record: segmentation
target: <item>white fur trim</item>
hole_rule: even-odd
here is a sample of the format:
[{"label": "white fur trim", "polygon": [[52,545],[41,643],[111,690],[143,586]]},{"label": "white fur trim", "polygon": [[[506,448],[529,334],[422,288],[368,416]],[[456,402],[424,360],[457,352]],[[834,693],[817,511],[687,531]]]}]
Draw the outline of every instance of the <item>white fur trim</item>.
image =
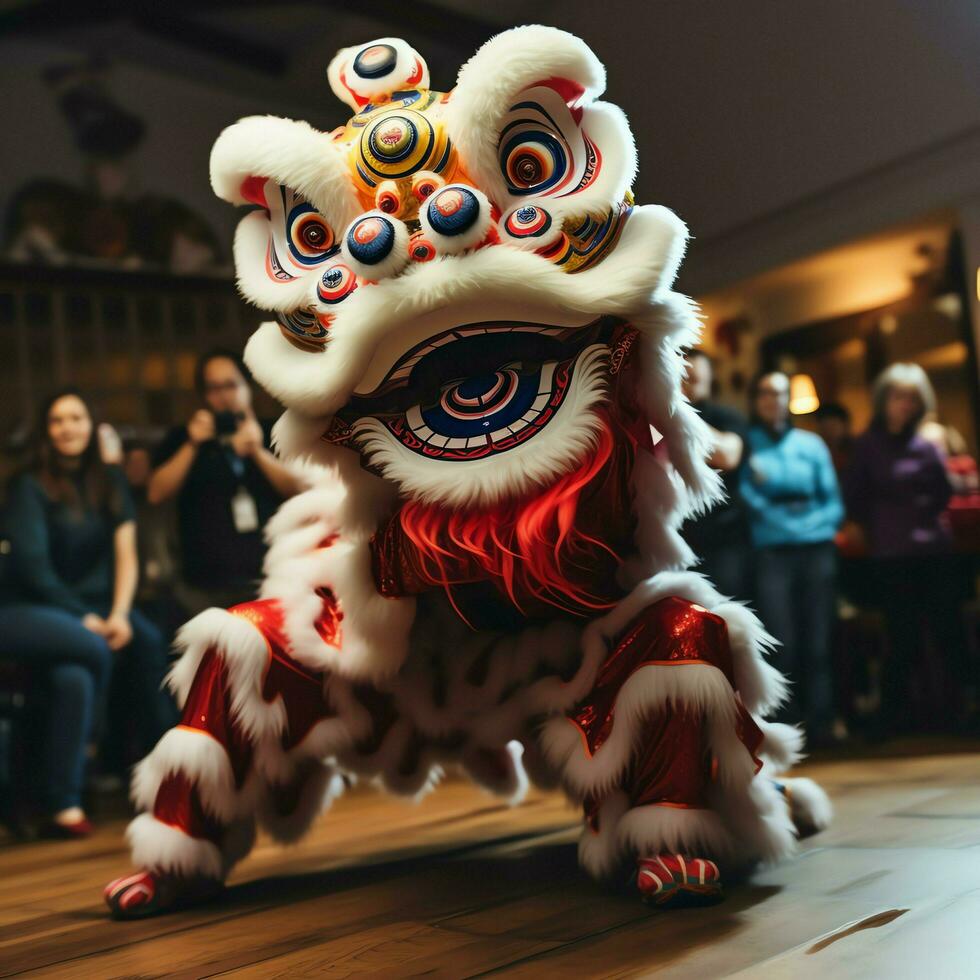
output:
[{"label": "white fur trim", "polygon": [[264,310],[287,311],[310,305],[315,296],[314,289],[321,270],[315,269],[300,273],[296,271],[292,278],[282,281],[274,280],[269,277],[265,267],[272,229],[271,221],[264,210],[256,210],[244,216],[236,228],[233,244],[237,286],[245,299]]},{"label": "white fur trim", "polygon": [[628,559],[621,573],[625,582],[634,584],[660,571],[684,569],[695,562],[695,556],[677,530],[678,525],[677,512],[685,491],[682,483],[674,470],[663,465],[647,449],[639,448],[635,457],[633,470],[630,477],[637,525],[634,538],[637,550],[636,558]]},{"label": "white fur trim", "polygon": [[604,345],[593,345],[579,355],[569,391],[554,418],[542,432],[511,450],[462,465],[456,463],[425,458],[401,445],[382,423],[373,418],[362,419],[354,425],[355,437],[365,457],[406,494],[424,503],[439,503],[461,508],[494,504],[502,499],[529,492],[535,485],[543,487],[574,468],[594,446],[601,423],[592,409],[605,398],[608,351]]},{"label": "white fur trim", "polygon": [[209,841],[192,837],[180,830],[157,820],[149,814],[144,813],[136,817],[129,825],[126,832],[127,839],[130,845],[134,864],[141,868],[162,872],[170,872],[187,877],[200,876],[222,881],[224,873],[224,862],[219,849]]},{"label": "white fur trim", "polygon": [[[775,647],[775,640],[766,632],[757,616],[742,602],[728,601],[715,604],[711,610],[724,619],[728,628],[729,641],[733,652],[736,685],[747,708],[754,714],[768,715],[782,705],[789,697],[789,684],[783,675],[767,659]],[[707,584],[708,580],[702,576],[702,581]]]},{"label": "white fur trim", "polygon": [[722,861],[733,851],[732,837],[717,814],[711,810],[650,805],[630,809],[626,795],[621,792],[610,794],[600,807],[598,834],[586,827],[580,838],[578,851],[580,864],[595,879],[607,878],[619,870],[627,859],[634,860],[666,853],[679,853]]},{"label": "white fur trim", "polygon": [[601,879],[610,876],[620,865],[622,856],[617,834],[617,828],[622,818],[629,809],[629,798],[621,790],[610,794],[599,806],[599,832],[592,831],[588,826],[583,828],[578,845],[578,857],[580,865],[594,878]]},{"label": "white fur trim", "polygon": [[[262,325],[246,345],[246,362],[261,384],[289,407],[311,417],[328,418],[348,401],[355,389],[369,394],[408,347],[444,330],[472,321],[518,319],[557,325],[584,325],[605,314],[630,320],[649,319],[651,329],[666,330],[665,315],[659,306],[651,310],[651,296],[660,296],[671,281],[685,246],[686,228],[666,207],[636,206],[626,222],[616,248],[600,264],[571,276],[543,257],[506,246],[494,246],[421,264],[411,263],[401,275],[356,291],[336,309],[328,348],[317,354],[299,351],[285,339],[276,323]],[[680,364],[680,354],[664,352]]]},{"label": "white fur trim", "polygon": [[743,786],[714,786],[709,788],[709,800],[731,837],[732,847],[726,859],[733,868],[746,869],[759,862],[776,862],[795,853],[797,837],[785,800],[772,781],[764,771]]},{"label": "white fur trim", "polygon": [[782,703],[787,695],[787,683],[780,673],[764,660],[774,643],[754,614],[741,603],[725,600],[704,576],[696,572],[679,571],[659,573],[642,582],[607,615],[589,626],[587,631],[594,628],[607,638],[615,636],[627,626],[643,608],[669,596],[683,597],[725,620],[732,653],[736,688],[750,713],[764,715]]},{"label": "white fur trim", "polygon": [[[297,661],[314,670],[330,670],[344,677],[363,679],[378,679],[395,674],[408,655],[408,638],[415,611],[415,598],[385,598],[377,592],[371,569],[371,553],[368,541],[339,541],[327,547],[319,548],[303,556],[285,559],[272,568],[262,587],[262,597],[278,599],[282,606],[290,653]],[[319,588],[330,589],[342,614],[340,648],[327,643],[316,630],[315,624],[322,615],[323,599],[315,592]]]},{"label": "white fur trim", "polygon": [[[624,686],[614,706],[614,725],[611,735],[591,760],[584,753],[580,731],[565,718],[552,718],[544,729],[541,745],[548,762],[560,769],[563,784],[576,797],[609,791],[624,770],[647,713],[666,703],[691,703],[707,724],[707,743],[718,760],[718,781],[711,786],[712,808],[708,812],[665,807],[644,807],[627,813],[619,793],[611,792],[602,806],[610,812],[600,818],[600,835],[585,831],[580,844],[581,863],[594,875],[609,874],[626,851],[706,849],[706,855],[741,867],[758,860],[777,860],[793,852],[795,837],[787,808],[767,775],[755,775],[753,760],[735,733],[735,694],[719,670],[702,665],[649,665],[636,671]],[[702,575],[688,572],[664,573],[641,583],[606,616],[589,624],[583,633],[582,646],[587,663],[601,664],[611,643],[646,607],[672,595],[684,598],[723,618],[728,626],[737,689],[750,710],[776,703],[783,694],[785,681],[761,659],[767,638],[754,616],[737,603],[726,602]],[[762,723],[767,761],[793,761],[799,749],[799,733],[788,726]]]},{"label": "white fur trim", "polygon": [[[552,77],[567,79],[584,86],[583,103],[588,103],[605,89],[605,73],[602,65],[583,41],[571,34],[554,28],[532,25],[502,32],[483,45],[459,72],[457,83],[446,109],[447,127],[469,171],[504,211],[512,201],[501,171],[497,149],[502,124],[520,92]],[[611,168],[629,156],[629,129],[625,127],[626,146],[602,145],[601,151],[612,155]],[[627,166],[621,166],[621,182],[628,187],[633,175]],[[588,133],[589,121],[584,115],[581,128]]]},{"label": "white fur trim", "polygon": [[[281,538],[318,521],[328,534],[343,532],[346,537],[368,537],[375,532],[383,517],[393,510],[396,498],[390,486],[361,467],[360,456],[355,452],[321,443],[326,451],[318,458],[323,465],[313,466],[310,472],[316,475],[309,489],[284,502],[266,525],[265,536],[271,548],[275,548]],[[316,420],[310,420],[291,412],[286,412],[277,424],[276,431],[288,442],[299,427],[305,433],[316,432],[316,439],[322,430]],[[266,570],[275,563],[266,558]],[[283,448],[283,455],[294,455]]]},{"label": "white fur trim", "polygon": [[184,652],[168,674],[168,683],[180,706],[184,705],[205,653],[212,647],[224,663],[232,696],[232,713],[250,739],[278,736],[284,729],[287,713],[280,697],[269,704],[262,696],[262,688],[272,653],[262,632],[246,619],[213,607],[201,613],[182,627],[177,636],[176,646]]},{"label": "white fur trim", "polygon": [[757,718],[756,722],[763,733],[764,739],[759,754],[766,764],[769,772],[781,772],[793,767],[803,758],[804,734],[798,727],[782,723],[768,722]]},{"label": "white fur trim", "polygon": [[675,527],[686,517],[700,513],[720,497],[721,491],[720,476],[706,462],[709,446],[708,427],[681,394],[681,379],[686,366],[679,350],[696,343],[700,336],[701,324],[697,305],[687,298],[664,290],[655,299],[655,304],[646,312],[633,318],[632,323],[640,331],[642,339],[640,350],[643,382],[640,397],[649,420],[662,435],[671,463],[680,479],[673,507],[666,515],[668,526]]},{"label": "white fur trim", "polygon": [[794,824],[809,831],[820,831],[826,829],[833,819],[833,806],[826,792],[812,779],[804,777],[796,777],[779,780],[787,787],[789,806]]},{"label": "white fur trim", "polygon": [[238,793],[229,759],[224,748],[216,739],[204,732],[184,727],[175,727],[164,734],[150,754],[134,768],[131,784],[131,799],[138,809],[152,811],[161,784],[170,775],[180,773],[195,785],[201,802],[205,809],[224,823],[228,823],[235,814]]},{"label": "white fur trim", "polygon": [[665,853],[677,853],[723,861],[733,848],[731,836],[717,813],[707,809],[680,808],[653,804],[631,809],[621,819],[617,828],[617,837],[622,850],[634,854],[637,858],[654,856]]},{"label": "white fur trim", "polygon": [[[626,767],[646,716],[668,704],[687,705],[709,723],[709,745],[719,761],[719,776],[724,783],[750,780],[753,769],[750,755],[735,734],[736,707],[733,690],[720,670],[699,664],[648,665],[633,673],[614,703],[615,724],[608,740],[591,759],[585,755],[580,731],[566,718],[551,718],[542,731],[542,749],[550,764],[560,769],[565,786],[578,796],[606,791]],[[782,695],[784,679],[761,659],[766,636],[754,616],[737,603],[725,602],[705,578],[694,572],[662,573],[642,583],[605,616],[589,624],[582,636],[584,663],[598,667],[607,654],[609,645],[646,608],[671,595],[692,601],[726,621],[737,688],[750,712]],[[784,726],[771,726],[771,752],[789,759],[794,747]],[[587,680],[590,688],[594,673]]]},{"label": "white fur trim", "polygon": [[561,772],[564,785],[579,798],[591,793],[602,796],[620,779],[632,760],[635,748],[643,739],[645,723],[656,713],[668,707],[689,712],[691,724],[704,722],[708,730],[708,746],[719,759],[719,776],[726,780],[736,773],[742,778],[751,778],[753,771],[751,756],[735,735],[736,707],[733,690],[720,670],[710,665],[680,663],[676,665],[646,665],[633,673],[618,693],[613,710],[614,722],[610,735],[593,756],[586,755],[582,732],[569,718],[553,718],[547,722],[542,733],[542,746],[549,763]]},{"label": "white fur trim", "polygon": [[[370,526],[354,528],[359,532],[373,533],[381,516],[394,508],[397,496],[393,488],[380,478],[362,468],[359,453],[354,450],[330,443],[321,438],[329,426],[331,419],[309,416],[288,408],[273,425],[272,442],[276,454],[304,475],[310,488],[338,480],[347,488],[351,504],[357,505],[345,511],[345,522],[365,515],[370,518]],[[280,506],[278,513],[295,497]]]},{"label": "white fur trim", "polygon": [[220,134],[211,151],[210,166],[212,187],[218,196],[234,204],[246,203],[240,192],[242,182],[249,177],[264,177],[291,188],[316,207],[338,234],[361,210],[350,176],[345,147],[334,142],[330,134],[318,132],[306,123],[272,116],[246,117],[228,127]]},{"label": "white fur trim", "polygon": [[[386,598],[378,594],[372,573],[369,538],[379,522],[382,510],[381,496],[376,493],[359,494],[357,482],[352,487],[338,469],[325,470],[316,486],[286,502],[266,527],[270,547],[265,560],[266,577],[261,590],[262,597],[277,600],[282,607],[290,654],[299,662],[314,670],[329,670],[341,676],[378,679],[396,673],[408,654],[408,638],[415,611],[415,598]],[[316,590],[330,589],[343,617],[340,627],[340,648],[326,643],[314,626],[322,615],[323,600]],[[346,536],[322,548],[321,544],[343,530]]]}]

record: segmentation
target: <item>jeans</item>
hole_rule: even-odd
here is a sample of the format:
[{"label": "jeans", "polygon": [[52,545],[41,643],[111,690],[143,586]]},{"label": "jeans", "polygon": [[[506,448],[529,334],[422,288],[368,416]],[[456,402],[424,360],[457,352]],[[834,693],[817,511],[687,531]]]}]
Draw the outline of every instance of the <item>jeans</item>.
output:
[{"label": "jeans", "polygon": [[836,593],[836,549],[832,541],[813,544],[760,548],[755,555],[756,602],[760,616],[766,628],[780,643],[773,656],[772,661],[792,683],[790,702],[780,710],[778,717],[781,721],[804,724],[811,741],[820,742],[830,739],[835,712],[830,646],[835,613]]},{"label": "jeans", "polygon": [[[41,754],[41,787],[44,805],[51,813],[80,805],[85,773],[86,748],[98,725],[112,669],[114,656],[104,639],[84,627],[79,617],[54,606],[21,603],[0,606],[0,654],[44,673],[49,696]],[[173,722],[176,712],[170,697],[159,689],[167,666],[167,652],[158,630],[135,609],[129,616],[134,638],[118,655],[126,657],[134,669],[133,694],[140,720],[141,738],[147,750]]]}]

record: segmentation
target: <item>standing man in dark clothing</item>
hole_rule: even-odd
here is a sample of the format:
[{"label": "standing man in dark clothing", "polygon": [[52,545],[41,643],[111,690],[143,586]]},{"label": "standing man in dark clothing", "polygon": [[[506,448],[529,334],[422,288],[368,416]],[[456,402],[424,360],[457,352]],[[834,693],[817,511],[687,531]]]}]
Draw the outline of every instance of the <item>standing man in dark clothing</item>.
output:
[{"label": "standing man in dark clothing", "polygon": [[748,597],[751,578],[750,562],[751,558],[748,524],[738,489],[747,425],[738,411],[712,401],[713,363],[704,351],[692,350],[687,353],[687,372],[683,385],[685,395],[709,427],[714,441],[707,462],[721,472],[726,497],[705,514],[686,523],[682,530],[684,538],[701,561],[700,569],[704,571],[722,594],[739,598]]},{"label": "standing man in dark clothing", "polygon": [[837,402],[823,402],[813,415],[818,433],[827,445],[839,480],[849,466],[854,443],[854,439],[851,433],[851,414],[845,406]]},{"label": "standing man in dark clothing", "polygon": [[228,607],[254,598],[265,552],[262,528],[284,500],[302,491],[304,483],[270,452],[271,425],[257,421],[252,406],[251,378],[242,360],[233,352],[215,349],[201,357],[196,370],[196,386],[204,404],[185,425],[169,431],[154,455],[154,470],[148,486],[148,500],[156,505],[176,496],[182,568],[178,596],[191,613],[210,606]]}]

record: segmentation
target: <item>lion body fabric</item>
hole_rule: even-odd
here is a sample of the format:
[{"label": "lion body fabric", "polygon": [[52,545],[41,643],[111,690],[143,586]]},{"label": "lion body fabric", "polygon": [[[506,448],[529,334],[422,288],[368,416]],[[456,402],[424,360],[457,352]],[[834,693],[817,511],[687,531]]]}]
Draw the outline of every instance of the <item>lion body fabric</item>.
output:
[{"label": "lion body fabric", "polygon": [[222,133],[212,153],[212,184],[223,199],[257,206],[242,221],[234,243],[239,284],[245,297],[276,315],[250,339],[245,358],[259,381],[288,407],[275,432],[279,452],[307,467],[312,487],[284,504],[267,529],[270,544],[260,598],[230,610],[209,609],[183,627],[171,682],[184,716],[135,770],[132,797],[141,811],[128,830],[136,863],[157,873],[220,879],[248,852],[258,823],[283,842],[298,839],[334,796],[355,778],[374,780],[392,793],[418,798],[453,768],[514,802],[530,784],[561,788],[584,808],[580,861],[597,878],[656,855],[698,854],[702,885],[708,864],[739,868],[792,853],[798,823],[826,823],[830,806],[815,784],[780,776],[800,756],[801,732],[765,719],[785,696],[785,681],[764,659],[771,642],[752,613],[697,574],[676,527],[716,498],[718,478],[705,464],[706,429],[680,393],[682,350],[699,336],[696,308],[670,289],[687,240],[683,225],[665,208],[634,204],[635,152],[620,110],[596,100],[604,86],[604,70],[581,40],[547,27],[524,27],[498,35],[464,67],[451,94],[431,91],[424,61],[402,40],[388,38],[339,52],[327,71],[332,88],[356,113],[332,134],[271,116],[243,120]]}]

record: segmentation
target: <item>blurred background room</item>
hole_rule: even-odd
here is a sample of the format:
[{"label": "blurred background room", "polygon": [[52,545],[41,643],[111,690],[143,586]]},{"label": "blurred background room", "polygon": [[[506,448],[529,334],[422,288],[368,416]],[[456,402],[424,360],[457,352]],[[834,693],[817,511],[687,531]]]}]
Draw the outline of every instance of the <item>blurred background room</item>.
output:
[{"label": "blurred background room", "polygon": [[[126,771],[169,720],[175,707],[154,699],[175,629],[197,609],[250,597],[262,566],[261,525],[303,482],[270,455],[270,427],[280,408],[249,379],[239,355],[261,316],[236,294],[230,251],[238,215],[209,190],[208,153],[220,130],[242,116],[267,113],[303,119],[327,131],[345,120],[325,81],[325,65],[337,48],[374,37],[399,36],[426,53],[435,89],[449,91],[459,65],[498,30],[534,19],[584,37],[608,68],[608,98],[629,114],[641,157],[636,199],[675,209],[693,233],[678,288],[699,300],[705,317],[702,346],[689,354],[688,393],[717,434],[712,462],[724,471],[731,501],[687,531],[722,589],[754,604],[782,645],[775,659],[795,682],[786,718],[805,722],[819,752],[915,751],[916,739],[939,738],[956,747],[980,737],[978,374],[980,322],[980,10],[975,0],[794,3],[657,1],[604,3],[443,0],[336,2],[59,3],[15,0],[0,7],[0,215],[0,474],[6,487],[0,566],[0,815],[15,833],[81,834],[120,797]],[[201,513],[222,513],[243,484],[256,506],[224,530]]]}]

